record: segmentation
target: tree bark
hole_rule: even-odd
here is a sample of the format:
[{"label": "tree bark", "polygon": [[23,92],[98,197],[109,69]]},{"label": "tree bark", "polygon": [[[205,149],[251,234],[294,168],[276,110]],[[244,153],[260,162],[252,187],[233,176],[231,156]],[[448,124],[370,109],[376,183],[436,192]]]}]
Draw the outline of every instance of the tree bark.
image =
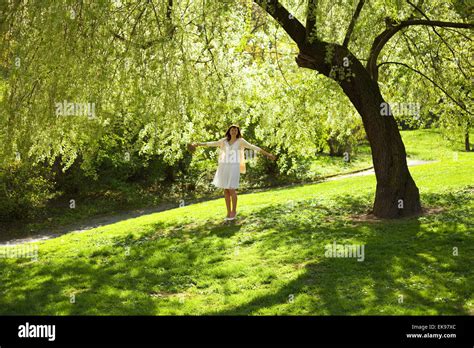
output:
[{"label": "tree bark", "polygon": [[399,132],[397,124],[393,116],[381,116],[381,105],[385,102],[381,94],[378,84],[371,80],[369,74],[359,61],[355,60],[353,65],[355,72],[354,82],[343,82],[341,86],[362,117],[364,126],[371,146],[373,163],[377,181],[376,194],[373,209],[374,215],[385,218],[394,218],[415,215],[421,213],[421,207],[419,191],[408,169],[405,148]]},{"label": "tree bark", "polygon": [[321,58],[325,55],[329,44],[320,42],[318,44],[307,46],[297,58],[298,66],[316,70],[331,78],[331,67],[341,68],[344,61],[350,61],[349,72],[355,75],[342,79],[334,78],[362,117],[365,130],[371,147],[373,163],[377,181],[376,192],[373,208],[373,214],[378,217],[385,218],[396,218],[415,215],[421,213],[421,207],[419,191],[409,172],[406,160],[406,152],[394,116],[381,116],[381,105],[385,102],[382,96],[377,82],[373,81],[364,66],[352,55],[348,49],[340,45],[332,44],[334,48],[334,54],[330,64],[324,63]]},{"label": "tree bark", "polygon": [[276,0],[267,1],[272,5],[267,7],[263,0],[254,0],[280,23],[283,28],[298,45],[300,52],[296,60],[298,66],[315,70],[337,82],[361,116],[372,152],[372,156],[377,183],[373,211],[374,215],[381,218],[397,218],[416,215],[421,212],[421,207],[419,191],[409,172],[406,160],[406,152],[395,120],[392,115],[382,117],[381,106],[385,102],[382,96],[376,79],[373,80],[369,72],[354,55],[346,47],[317,40],[308,40],[306,34],[306,28],[295,18]]}]

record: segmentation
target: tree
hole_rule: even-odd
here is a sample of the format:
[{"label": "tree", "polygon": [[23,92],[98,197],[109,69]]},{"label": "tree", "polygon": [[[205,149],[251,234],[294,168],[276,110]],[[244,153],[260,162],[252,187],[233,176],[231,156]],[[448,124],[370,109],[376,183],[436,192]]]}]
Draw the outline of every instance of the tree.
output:
[{"label": "tree", "polygon": [[[221,136],[222,129],[231,122],[240,121],[262,145],[281,152],[280,171],[290,170],[290,165],[281,165],[300,154],[307,158],[321,147],[328,111],[342,103],[347,111],[353,105],[360,115],[371,145],[377,180],[374,214],[381,217],[399,217],[418,213],[421,209],[418,190],[406,166],[405,151],[393,116],[381,116],[382,96],[398,87],[385,81],[395,69],[411,71],[409,64],[386,61],[400,47],[393,39],[408,31],[417,33],[418,28],[437,29],[433,44],[425,50],[429,53],[454,37],[464,37],[460,30],[472,26],[457,22],[469,19],[461,1],[454,1],[454,7],[441,0],[430,0],[431,9],[421,1],[413,7],[408,1],[402,6],[390,0],[360,1],[354,4],[352,0],[282,0],[287,5],[291,4],[300,18],[306,10],[306,27],[278,1],[228,0],[139,1],[117,0],[106,2],[63,1],[50,2],[3,1],[0,7],[0,162],[13,162],[18,154],[23,161],[61,163],[63,171],[80,161],[81,168],[93,175],[102,159],[116,166],[142,165],[150,156],[157,156],[172,167],[186,156],[186,144],[194,138],[211,140]],[[64,101],[69,103],[95,105],[95,117],[58,115],[56,104]],[[466,94],[452,97],[455,108],[464,105],[456,99],[469,98]],[[444,29],[455,30],[446,42]],[[374,40],[368,41],[375,30],[381,33]],[[276,29],[283,28],[289,35],[282,36]],[[424,55],[414,48],[414,58]],[[344,135],[341,121],[336,130]],[[454,85],[447,92],[451,96],[456,89]],[[298,48],[297,65],[292,62]],[[441,19],[434,22],[424,15]],[[469,40],[466,46],[462,52],[469,52]],[[124,161],[128,153],[133,161]]]},{"label": "tree", "polygon": [[400,135],[397,124],[391,112],[386,115],[380,112],[387,103],[382,96],[378,82],[378,58],[385,45],[392,37],[405,28],[417,26],[460,28],[472,28],[473,24],[410,18],[399,21],[389,17],[385,18],[386,28],[373,41],[366,66],[348,48],[353,32],[365,3],[364,0],[359,1],[349,25],[342,44],[321,40],[318,35],[318,20],[320,16],[318,12],[318,0],[306,0],[306,27],[277,0],[254,0],[257,4],[277,21],[297,45],[300,51],[296,59],[298,66],[314,70],[332,79],[336,80],[343,91],[360,114],[371,148],[377,183],[373,212],[374,215],[383,218],[395,218],[413,215],[421,212],[421,207],[419,191],[408,169],[405,148]]}]

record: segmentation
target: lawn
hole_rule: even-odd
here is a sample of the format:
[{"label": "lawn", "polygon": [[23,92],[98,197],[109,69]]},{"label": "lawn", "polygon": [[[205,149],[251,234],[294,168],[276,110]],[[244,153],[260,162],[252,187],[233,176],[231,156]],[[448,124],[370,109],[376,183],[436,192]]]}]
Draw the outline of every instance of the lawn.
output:
[{"label": "lawn", "polygon": [[[195,204],[133,219],[79,233],[72,233],[50,240],[37,243],[39,259],[17,258],[0,258],[0,314],[59,315],[369,315],[474,315],[473,257],[474,253],[473,181],[474,153],[455,152],[447,145],[435,139],[440,135],[420,132],[403,134],[409,157],[439,161],[410,169],[419,188],[424,206],[430,212],[422,216],[399,220],[381,221],[362,218],[372,205],[376,180],[373,175],[271,190],[239,196],[239,215],[236,223],[224,224],[225,208],[222,199]],[[364,245],[364,260],[325,257],[325,245],[335,243]]]}]

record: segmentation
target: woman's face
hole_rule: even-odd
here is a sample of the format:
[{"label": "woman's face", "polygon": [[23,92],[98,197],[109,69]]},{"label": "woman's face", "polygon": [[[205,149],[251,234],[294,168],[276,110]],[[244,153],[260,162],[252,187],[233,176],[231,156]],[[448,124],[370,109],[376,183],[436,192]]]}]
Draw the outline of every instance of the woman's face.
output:
[{"label": "woman's face", "polygon": [[238,133],[238,129],[236,127],[232,127],[230,130],[230,135],[234,137],[236,137]]}]

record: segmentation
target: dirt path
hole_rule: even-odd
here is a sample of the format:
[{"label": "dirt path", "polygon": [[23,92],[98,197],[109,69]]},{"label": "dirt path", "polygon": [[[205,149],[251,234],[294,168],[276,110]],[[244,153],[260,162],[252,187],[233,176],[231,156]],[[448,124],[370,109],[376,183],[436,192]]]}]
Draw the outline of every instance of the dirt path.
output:
[{"label": "dirt path", "polygon": [[[343,179],[351,177],[362,176],[370,175],[375,173],[373,167],[370,169],[364,170],[346,174],[337,175],[326,179],[325,181],[330,181]],[[412,166],[416,166],[429,163],[438,162],[436,161],[415,160],[409,160],[408,159],[407,164],[410,168]]]},{"label": "dirt path", "polygon": [[176,205],[167,204],[165,205],[161,205],[157,207],[144,209],[139,209],[123,213],[105,216],[95,217],[83,222],[74,223],[68,226],[56,228],[54,232],[48,231],[37,232],[32,236],[21,238],[13,239],[6,241],[0,240],[0,246],[5,245],[12,245],[28,243],[54,238],[71,232],[81,232],[122,221],[158,212],[176,208]]},{"label": "dirt path", "polygon": [[[0,241],[0,246],[10,245],[8,246],[16,245],[50,239],[69,233],[74,232],[78,233],[95,228],[138,217],[176,208],[176,205],[168,204],[152,208],[136,210],[111,216],[107,216],[92,218],[86,222],[80,223],[76,223],[66,227],[57,228],[54,232],[48,231],[39,232],[32,236],[23,238],[13,239],[6,241]],[[339,180],[352,177],[370,175],[374,174],[373,168],[351,173],[331,176],[320,182]],[[408,160],[408,166],[415,166],[435,162],[437,161],[412,160]]]}]

